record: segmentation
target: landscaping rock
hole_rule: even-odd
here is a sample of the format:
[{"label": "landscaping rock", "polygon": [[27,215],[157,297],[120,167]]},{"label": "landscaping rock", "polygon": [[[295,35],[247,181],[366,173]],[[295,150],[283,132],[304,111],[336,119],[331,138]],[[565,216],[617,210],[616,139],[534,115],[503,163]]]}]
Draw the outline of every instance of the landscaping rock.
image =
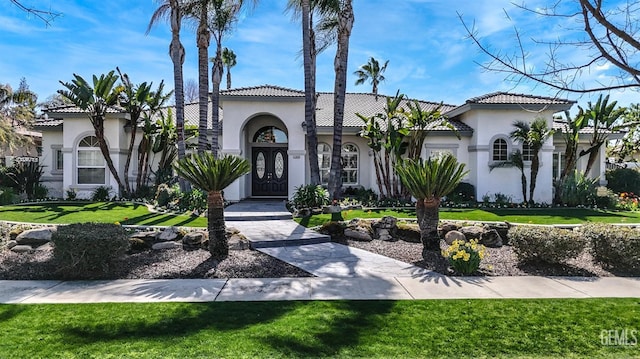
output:
[{"label": "landscaping rock", "polygon": [[157,241],[164,242],[170,241],[174,241],[180,238],[181,234],[178,228],[174,227],[168,227],[158,234],[157,238],[156,236]]},{"label": "landscaping rock", "polygon": [[392,229],[396,228],[397,223],[397,219],[395,217],[389,216],[384,216],[378,221],[373,224],[374,228],[387,229]]},{"label": "landscaping rock", "polygon": [[27,230],[19,234],[16,238],[16,242],[20,245],[28,245],[39,246],[46,243],[51,241],[52,235],[56,230],[56,227],[50,227],[46,228],[42,228]]},{"label": "landscaping rock", "polygon": [[17,245],[13,247],[12,246],[11,251],[18,253],[24,253],[33,250],[33,248],[29,245]]},{"label": "landscaping rock", "polygon": [[183,244],[173,241],[169,241],[165,242],[160,242],[153,244],[152,249],[155,250],[163,250],[168,249],[181,248]]},{"label": "landscaping rock", "polygon": [[378,228],[376,231],[377,234],[377,238],[384,241],[393,241],[394,239],[392,235],[391,236],[391,231],[390,229],[382,228]]},{"label": "landscaping rock", "polygon": [[52,243],[50,242],[49,242],[37,247],[32,247],[32,249],[39,251],[48,251],[53,249]]},{"label": "landscaping rock", "polygon": [[446,234],[444,238],[446,243],[449,245],[454,244],[452,243],[456,240],[466,241],[466,237],[465,236],[462,232],[455,230],[451,230],[446,233]]},{"label": "landscaping rock", "polygon": [[451,231],[455,230],[457,231],[460,227],[460,226],[454,223],[448,222],[444,223],[440,226],[440,235],[441,237],[445,237],[448,232]]},{"label": "landscaping rock", "polygon": [[155,242],[159,232],[153,231],[144,231],[142,232],[137,232],[130,235],[130,238],[135,238],[143,240],[144,242],[151,243]]},{"label": "landscaping rock", "polygon": [[371,241],[374,239],[369,231],[365,229],[360,227],[355,227],[357,228],[348,228],[344,230],[344,234],[345,236],[355,240],[364,241]]},{"label": "landscaping rock", "polygon": [[480,239],[484,230],[482,227],[476,226],[467,226],[459,229],[459,233],[460,231],[464,235],[467,240],[476,239]]},{"label": "landscaping rock", "polygon": [[250,249],[250,242],[243,236],[239,234],[234,234],[228,239],[229,250],[245,250]]},{"label": "landscaping rock", "polygon": [[479,243],[482,244],[487,247],[493,248],[497,248],[502,247],[503,243],[502,239],[498,232],[494,229],[490,229],[483,232],[481,237]]},{"label": "landscaping rock", "polygon": [[397,226],[395,237],[399,239],[407,242],[416,243],[421,243],[420,232],[418,225],[410,224],[402,224]]},{"label": "landscaping rock", "polygon": [[203,231],[193,231],[195,232],[190,232],[184,235],[182,239],[183,249],[190,250],[201,248],[206,241],[207,237],[207,232]]},{"label": "landscaping rock", "polygon": [[7,248],[10,249],[14,247],[19,244],[14,240],[11,240],[7,242],[6,245]]}]

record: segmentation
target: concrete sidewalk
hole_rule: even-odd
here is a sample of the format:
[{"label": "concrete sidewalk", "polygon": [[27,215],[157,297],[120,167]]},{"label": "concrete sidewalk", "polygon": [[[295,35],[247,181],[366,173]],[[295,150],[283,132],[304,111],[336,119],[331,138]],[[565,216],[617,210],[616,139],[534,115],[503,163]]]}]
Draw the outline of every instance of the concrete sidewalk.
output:
[{"label": "concrete sidewalk", "polygon": [[142,302],[203,302],[226,301],[327,300],[409,300],[414,299],[539,298],[640,297],[640,278],[600,277],[536,277],[532,276],[516,277],[450,277],[431,273],[417,276],[384,277],[370,276],[338,278],[334,277],[239,279],[116,280],[106,281],[0,281],[0,303],[10,304],[63,303]]}]

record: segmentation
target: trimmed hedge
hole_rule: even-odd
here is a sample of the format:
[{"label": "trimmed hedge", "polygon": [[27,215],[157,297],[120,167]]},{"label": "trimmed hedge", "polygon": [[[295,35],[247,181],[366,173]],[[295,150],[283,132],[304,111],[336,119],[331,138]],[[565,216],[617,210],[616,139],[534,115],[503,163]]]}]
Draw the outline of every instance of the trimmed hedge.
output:
[{"label": "trimmed hedge", "polygon": [[507,236],[519,261],[523,262],[530,261],[537,261],[551,263],[562,263],[568,260],[577,257],[586,247],[588,241],[578,233],[574,231],[552,227],[530,226],[517,226],[509,229]]},{"label": "trimmed hedge", "polygon": [[615,226],[610,224],[598,223],[590,223],[582,226],[579,231],[591,242],[591,251],[595,260],[609,267],[621,269],[640,269],[640,231],[636,229],[632,229],[628,227]]},{"label": "trimmed hedge", "polygon": [[130,246],[126,232],[120,225],[104,223],[80,223],[59,227],[52,237],[52,241],[54,245],[53,253],[60,275],[67,279],[99,279],[108,277],[117,259],[126,253]]}]

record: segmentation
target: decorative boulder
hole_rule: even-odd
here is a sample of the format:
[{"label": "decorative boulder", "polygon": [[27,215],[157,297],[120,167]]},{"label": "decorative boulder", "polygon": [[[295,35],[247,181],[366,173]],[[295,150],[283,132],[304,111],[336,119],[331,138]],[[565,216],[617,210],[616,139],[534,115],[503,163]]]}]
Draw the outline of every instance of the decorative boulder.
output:
[{"label": "decorative boulder", "polygon": [[460,227],[460,226],[454,223],[448,222],[447,223],[443,223],[440,227],[440,235],[441,237],[445,237],[448,232],[456,230],[457,231]]},{"label": "decorative boulder", "polygon": [[141,232],[137,232],[130,235],[130,238],[137,239],[139,239],[149,244],[155,242],[159,232],[153,231],[145,231]]},{"label": "decorative boulder", "polygon": [[345,236],[355,240],[364,241],[372,241],[373,239],[372,235],[371,234],[367,229],[359,227],[355,227],[357,228],[347,228],[343,231]]},{"label": "decorative boulder", "polygon": [[482,227],[476,226],[467,226],[459,229],[459,233],[460,231],[464,235],[467,240],[476,239],[480,239],[484,230]]},{"label": "decorative boulder", "polygon": [[190,232],[184,235],[182,239],[183,249],[189,250],[202,248],[207,239],[207,232],[203,231],[193,231],[195,232]]},{"label": "decorative boulder", "polygon": [[152,249],[155,250],[161,250],[170,249],[181,248],[182,246],[180,243],[172,241],[168,241],[166,242],[160,242],[153,244]]},{"label": "decorative boulder", "polygon": [[17,245],[13,247],[12,246],[11,251],[19,253],[29,252],[30,251],[34,249],[29,245]]},{"label": "decorative boulder", "polygon": [[45,251],[52,250],[53,248],[51,242],[49,242],[40,246],[33,248],[34,250],[41,251]]},{"label": "decorative boulder", "polygon": [[394,239],[390,232],[390,229],[382,228],[378,228],[377,230],[376,228],[377,238],[383,241],[393,241]]},{"label": "decorative boulder", "polygon": [[479,243],[482,244],[487,247],[494,248],[498,248],[502,246],[503,244],[502,239],[497,230],[493,229],[491,229],[483,232],[481,237]]},{"label": "decorative boulder", "polygon": [[10,249],[14,247],[19,244],[14,240],[11,240],[7,242],[6,245],[7,248]]},{"label": "decorative boulder", "polygon": [[41,228],[28,230],[21,232],[16,238],[16,242],[20,245],[38,246],[42,245],[51,241],[52,235],[56,230],[55,226],[48,228]]},{"label": "decorative boulder", "polygon": [[384,216],[378,221],[372,225],[376,228],[387,229],[393,229],[395,228],[397,224],[397,220],[395,217],[389,216]]},{"label": "decorative boulder", "polygon": [[174,227],[168,227],[158,234],[157,239],[160,242],[174,241],[178,239],[181,235],[181,234],[178,228]]},{"label": "decorative boulder", "polygon": [[250,243],[245,237],[240,234],[234,234],[228,239],[229,250],[246,250],[250,248]]},{"label": "decorative boulder", "polygon": [[444,237],[445,241],[448,245],[452,245],[455,240],[467,241],[465,236],[462,232],[455,230],[449,230]]}]

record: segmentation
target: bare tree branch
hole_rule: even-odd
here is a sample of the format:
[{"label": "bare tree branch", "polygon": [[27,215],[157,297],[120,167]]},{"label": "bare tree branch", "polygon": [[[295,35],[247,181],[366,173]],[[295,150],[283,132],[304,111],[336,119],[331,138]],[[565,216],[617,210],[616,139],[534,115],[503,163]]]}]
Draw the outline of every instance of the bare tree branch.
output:
[{"label": "bare tree branch", "polygon": [[62,15],[61,13],[55,12],[50,9],[48,10],[44,10],[36,8],[29,7],[24,5],[18,0],[8,0],[12,3],[25,12],[34,16],[39,19],[43,21],[47,27],[50,26],[52,21],[56,18]]},{"label": "bare tree branch", "polygon": [[[505,53],[491,48],[482,41],[475,26],[468,26],[460,14],[458,16],[464,27],[468,36],[490,60],[486,63],[480,65],[484,70],[506,74],[506,79],[516,84],[529,81],[563,92],[586,93],[602,91],[626,89],[640,89],[640,25],[637,20],[640,15],[640,0],[629,0],[620,4],[608,4],[601,0],[556,0],[551,6],[544,8],[533,8],[523,2],[519,4],[513,3],[515,8],[550,21],[555,18],[561,20],[557,26],[563,29],[557,40],[543,40],[532,38],[530,43],[525,42],[518,28],[514,28],[515,38],[515,50],[511,53]],[[531,52],[528,51],[528,45],[535,47],[541,45],[548,45],[546,62],[532,61]],[[609,65],[615,66],[616,73],[606,73],[605,80],[593,79],[587,84],[583,76],[601,71]],[[576,51],[585,52],[584,56],[572,56]],[[505,9],[506,18],[511,19]],[[575,23],[578,27],[573,28],[571,24]],[[581,60],[570,60],[577,57]]]}]

